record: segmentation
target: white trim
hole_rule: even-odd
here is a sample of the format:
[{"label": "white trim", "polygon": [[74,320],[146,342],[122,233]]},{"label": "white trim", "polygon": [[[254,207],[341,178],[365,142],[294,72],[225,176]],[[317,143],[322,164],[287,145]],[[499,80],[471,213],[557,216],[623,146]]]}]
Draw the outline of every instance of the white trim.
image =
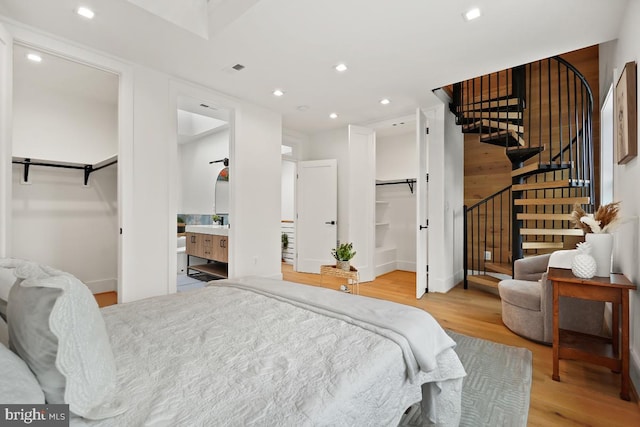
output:
[{"label": "white trim", "polygon": [[2,17],[14,39],[14,43],[33,47],[44,52],[62,57],[86,65],[119,75],[118,118],[118,208],[119,226],[124,232],[120,235],[118,253],[118,302],[122,302],[125,291],[125,284],[134,284],[132,277],[135,260],[131,242],[127,238],[126,230],[132,222],[133,207],[133,106],[134,74],[132,65],[112,56],[83,47],[75,43],[49,34]]},{"label": "white trim", "polygon": [[[178,145],[177,121],[175,116],[178,106],[178,97],[182,96],[200,100],[210,105],[214,105],[218,108],[229,110],[229,166],[232,171],[235,166],[235,136],[237,131],[236,110],[241,107],[238,102],[230,97],[206,87],[177,79],[171,78],[169,82],[169,111],[172,116],[167,118],[170,124],[170,131],[167,147],[171,152],[168,172],[169,182],[169,203],[167,211],[167,227],[171,230],[168,234],[167,293],[173,293],[177,292],[176,276],[177,272],[177,255],[175,249],[175,220],[178,209],[177,203],[178,161],[177,151]],[[230,243],[228,251],[228,274],[229,278],[235,277],[235,261],[238,255],[236,245]],[[231,225],[234,217],[235,207],[235,194],[237,194],[237,180],[230,179],[229,221]],[[229,241],[234,242],[234,229],[233,225],[229,229]]]},{"label": "white trim", "polygon": [[397,261],[396,262],[398,271],[399,270],[408,271],[412,272],[416,272],[416,265],[417,265],[415,261],[403,261],[399,260]]},{"label": "white trim", "polygon": [[640,393],[640,355],[636,352],[634,348],[630,348],[630,367],[629,371],[631,382],[635,389],[636,393]]},{"label": "white trim", "polygon": [[116,291],[117,289],[117,282],[118,282],[116,278],[107,279],[97,280],[89,282],[84,282],[93,294],[97,294],[102,293]]},{"label": "white trim", "polygon": [[[2,95],[0,99],[0,257],[5,257],[11,255],[11,219],[12,215],[11,211],[12,201],[12,169],[11,165],[12,151],[12,106],[13,98],[12,94],[13,52],[13,40],[10,33],[0,24],[0,43],[6,44],[8,60],[1,62],[0,79],[0,93]],[[3,90],[7,92],[2,94]]]}]

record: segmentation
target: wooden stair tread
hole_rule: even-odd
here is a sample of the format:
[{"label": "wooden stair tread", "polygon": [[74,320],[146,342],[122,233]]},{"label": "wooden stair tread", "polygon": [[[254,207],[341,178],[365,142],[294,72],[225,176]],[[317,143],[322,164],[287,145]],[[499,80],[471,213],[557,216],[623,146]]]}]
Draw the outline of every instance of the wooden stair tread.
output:
[{"label": "wooden stair tread", "polygon": [[564,247],[563,242],[538,242],[532,241],[534,242],[523,242],[522,247],[524,250],[533,249],[561,249]]},{"label": "wooden stair tread", "polygon": [[537,182],[513,185],[512,190],[515,191],[519,191],[538,190],[542,189],[565,188],[582,187],[587,185],[591,182],[588,180],[562,179],[564,180],[558,180],[542,182]]},{"label": "wooden stair tread", "polygon": [[502,280],[489,275],[470,275],[466,277],[468,281],[477,284],[493,288],[498,288],[498,283]]},{"label": "wooden stair tread", "polygon": [[506,146],[511,147],[523,146],[526,144],[523,138],[516,131],[512,130],[501,130],[499,131],[493,132],[486,134],[481,134],[480,139],[481,142],[501,146],[505,146],[505,141],[507,142]]},{"label": "wooden stair tread", "polygon": [[463,125],[461,130],[464,132],[472,132],[476,130],[480,130],[481,128],[494,129],[506,130],[510,130],[521,133],[524,132],[524,127],[522,126],[509,123],[486,119],[481,119],[469,124]]},{"label": "wooden stair tread", "polygon": [[482,110],[474,110],[467,112],[463,112],[463,117],[466,118],[489,119],[497,119],[518,120],[522,120],[522,111],[515,111],[489,112]]},{"label": "wooden stair tread", "polygon": [[485,269],[492,272],[504,274],[512,276],[513,274],[512,268],[512,264],[508,263],[501,263],[485,262]]},{"label": "wooden stair tread", "polygon": [[563,162],[559,163],[533,163],[514,170],[511,173],[512,178],[515,177],[524,176],[551,171],[558,170],[566,169],[571,167],[571,162]]},{"label": "wooden stair tread", "polygon": [[537,228],[520,228],[520,235],[535,235],[558,236],[583,236],[584,234],[583,230],[579,229],[559,229]]},{"label": "wooden stair tread", "polygon": [[572,219],[572,214],[564,214],[542,213],[517,213],[517,220],[541,220],[546,221],[544,220],[559,221],[568,221]]},{"label": "wooden stair tread", "polygon": [[526,147],[521,145],[505,149],[505,154],[513,164],[523,162],[545,151],[546,147],[545,145],[539,146],[530,147]]},{"label": "wooden stair tread", "polygon": [[491,100],[480,102],[476,102],[459,106],[458,109],[459,112],[474,111],[498,108],[514,107],[519,105],[520,101],[518,98],[513,97],[499,100]]},{"label": "wooden stair tread", "polygon": [[514,204],[519,206],[536,205],[549,205],[570,204],[572,205],[577,203],[583,205],[590,203],[590,197],[564,197],[562,198],[540,198],[518,199],[514,199]]}]

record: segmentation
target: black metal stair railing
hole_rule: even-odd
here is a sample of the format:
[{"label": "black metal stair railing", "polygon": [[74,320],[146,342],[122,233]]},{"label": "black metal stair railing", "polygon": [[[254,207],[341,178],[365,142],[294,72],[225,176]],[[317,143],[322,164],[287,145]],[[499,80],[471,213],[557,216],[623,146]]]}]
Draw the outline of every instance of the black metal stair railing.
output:
[{"label": "black metal stair railing", "polygon": [[486,274],[486,263],[506,264],[511,262],[510,250],[511,246],[511,221],[512,199],[512,187],[508,186],[469,207],[464,206],[464,245],[465,255],[463,259],[464,279],[464,288],[467,289],[468,283],[467,279],[469,274],[474,275]]},{"label": "black metal stair railing", "polygon": [[[538,248],[563,246],[567,237],[561,233],[533,235],[535,230],[568,228],[566,217],[573,208],[573,201],[578,201],[588,211],[592,211],[595,201],[594,171],[593,96],[587,80],[575,67],[561,57],[553,57],[473,79],[453,85],[453,100],[450,107],[464,133],[480,133],[480,142],[503,146],[512,166],[512,187],[508,187],[465,209],[465,247],[467,251],[465,258],[465,287],[467,272],[485,274],[485,254],[487,247],[494,248],[493,242],[487,246],[489,238],[511,244],[507,261],[502,250],[498,263],[512,262],[524,256],[523,245],[537,253]],[[493,218],[482,221],[483,213],[489,215],[489,206],[497,200],[504,204],[505,194],[509,194],[509,227],[500,226],[500,237],[494,229],[490,236],[481,232]],[[500,224],[504,224],[504,209],[500,209]],[[523,228],[528,228],[525,238]]]}]

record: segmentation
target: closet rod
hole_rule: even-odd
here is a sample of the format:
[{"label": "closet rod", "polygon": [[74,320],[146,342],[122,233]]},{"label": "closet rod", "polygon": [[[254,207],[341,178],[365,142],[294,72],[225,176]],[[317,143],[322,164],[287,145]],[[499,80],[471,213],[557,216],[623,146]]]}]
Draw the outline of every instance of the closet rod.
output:
[{"label": "closet rod", "polygon": [[404,180],[394,181],[384,182],[380,182],[376,183],[376,186],[385,185],[389,185],[406,184],[408,185],[412,194],[413,194],[414,190],[414,185],[417,181],[414,179],[408,179]]},{"label": "closet rod", "polygon": [[29,158],[25,158],[22,160],[12,160],[12,164],[20,164],[24,166],[23,177],[24,182],[27,184],[29,176],[29,170],[30,166],[40,166],[58,168],[84,170],[84,185],[87,187],[91,173],[112,165],[117,163],[117,159],[108,162],[99,166],[88,164],[59,163],[40,161],[33,161]]}]

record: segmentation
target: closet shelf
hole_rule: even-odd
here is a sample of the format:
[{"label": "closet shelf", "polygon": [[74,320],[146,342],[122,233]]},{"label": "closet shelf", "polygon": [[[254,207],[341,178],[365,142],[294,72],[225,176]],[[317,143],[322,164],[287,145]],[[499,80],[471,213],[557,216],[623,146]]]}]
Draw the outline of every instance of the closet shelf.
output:
[{"label": "closet shelf", "polygon": [[31,166],[41,166],[58,168],[84,170],[84,186],[88,185],[90,174],[94,172],[117,163],[117,155],[116,155],[94,164],[88,164],[69,162],[38,160],[34,160],[30,158],[16,157],[12,157],[12,164],[20,164],[24,166],[23,179],[25,183],[29,183],[29,171]]}]

